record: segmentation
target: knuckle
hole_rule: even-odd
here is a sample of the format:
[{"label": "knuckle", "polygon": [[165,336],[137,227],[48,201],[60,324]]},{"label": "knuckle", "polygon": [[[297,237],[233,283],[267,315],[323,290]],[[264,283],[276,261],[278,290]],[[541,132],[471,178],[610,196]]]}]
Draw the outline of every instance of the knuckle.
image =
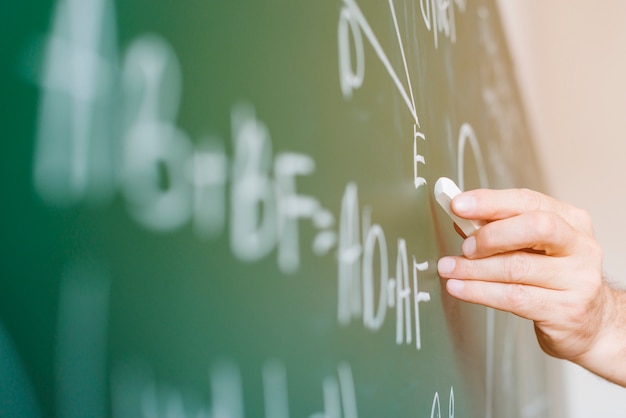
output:
[{"label": "knuckle", "polygon": [[531,218],[531,227],[536,233],[536,238],[542,240],[553,238],[558,231],[558,225],[557,220],[555,216],[547,212],[535,212]]},{"label": "knuckle", "polygon": [[519,191],[525,202],[525,207],[529,210],[539,210],[543,209],[543,202],[540,194],[532,190],[525,188],[519,189]]},{"label": "knuckle", "polygon": [[485,253],[490,253],[494,249],[498,247],[498,236],[496,232],[496,229],[493,224],[487,224],[476,233],[476,252]]},{"label": "knuckle", "polygon": [[584,282],[588,281],[595,282],[597,278],[601,276],[603,260],[603,250],[599,243],[594,239],[578,236],[583,242],[576,246],[576,251],[572,251],[573,255],[570,262],[575,266],[577,274],[576,275],[580,281]]},{"label": "knuckle", "polygon": [[603,256],[603,252],[602,248],[599,243],[595,240],[592,240],[589,246],[588,253],[592,259],[596,260],[595,261],[600,263],[600,265],[602,264]]},{"label": "knuckle", "polygon": [[595,275],[593,271],[589,271],[581,282],[580,289],[583,293],[584,301],[588,306],[597,304],[602,298],[605,284],[601,274],[596,273]]},{"label": "knuckle", "polygon": [[526,286],[519,284],[511,284],[506,286],[506,290],[504,296],[504,302],[508,308],[506,308],[512,312],[517,312],[526,305],[526,301],[527,295]]},{"label": "knuckle", "polygon": [[526,258],[523,254],[515,253],[510,256],[510,257],[504,264],[504,278],[508,281],[512,283],[524,283],[529,276],[531,265],[527,257]]},{"label": "knuckle", "polygon": [[593,227],[593,223],[591,215],[586,211],[582,209],[577,209],[577,215],[578,221],[582,227],[586,229],[587,230],[591,230]]}]

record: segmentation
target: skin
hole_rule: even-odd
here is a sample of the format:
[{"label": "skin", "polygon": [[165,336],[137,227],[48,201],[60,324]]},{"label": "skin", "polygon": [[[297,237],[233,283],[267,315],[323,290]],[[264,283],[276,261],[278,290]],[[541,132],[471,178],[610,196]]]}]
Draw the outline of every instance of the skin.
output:
[{"label": "skin", "polygon": [[446,280],[447,291],[455,298],[509,312],[533,321],[538,342],[547,354],[574,362],[608,380],[626,387],[626,292],[612,288],[604,279],[602,273],[602,251],[594,236],[590,216],[582,210],[539,193],[528,190],[492,190],[480,189],[459,194],[452,202],[452,209],[460,217],[489,222],[462,243],[462,256],[444,257],[438,263],[439,275]]}]

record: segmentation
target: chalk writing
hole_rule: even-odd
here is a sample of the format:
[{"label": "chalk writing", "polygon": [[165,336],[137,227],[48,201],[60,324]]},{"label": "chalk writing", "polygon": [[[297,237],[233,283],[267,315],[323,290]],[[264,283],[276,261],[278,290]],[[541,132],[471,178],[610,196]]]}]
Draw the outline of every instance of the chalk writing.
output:
[{"label": "chalk writing", "polygon": [[[328,205],[301,187],[320,169],[314,157],[304,152],[275,150],[271,128],[257,116],[255,105],[242,101],[232,104],[230,142],[215,134],[194,139],[177,124],[182,96],[182,65],[173,47],[162,36],[142,34],[128,42],[118,67],[115,40],[114,3],[109,0],[62,0],[57,3],[52,33],[47,40],[33,174],[36,191],[47,205],[59,206],[108,201],[118,192],[131,218],[141,227],[158,234],[174,233],[190,226],[198,239],[213,240],[225,236],[235,261],[254,263],[276,254],[277,269],[288,275],[300,270],[304,251],[302,224],[314,229],[310,249],[316,257],[337,258],[337,323],[344,328],[358,321],[366,331],[379,332],[395,316],[395,344],[422,346],[420,309],[431,300],[431,294],[420,290],[420,279],[429,271],[429,262],[409,252],[406,239],[385,234],[385,224],[376,218],[376,207],[359,204],[357,183],[349,180],[341,197],[338,221]],[[60,301],[57,364],[57,401],[61,415],[100,415],[105,411],[102,367],[99,362],[104,357],[108,287],[99,283],[100,294],[75,283],[63,283]],[[371,47],[411,115],[413,150],[407,142],[405,157],[411,152],[413,176],[406,179],[417,189],[427,186],[425,142],[427,130],[420,127],[409,65],[417,60],[408,60],[394,1],[388,0],[391,37],[401,59],[394,66],[356,0],[342,0],[337,31],[339,83],[341,95],[350,101],[366,83],[366,48]],[[246,415],[242,374],[234,361],[214,362],[208,371],[210,401],[190,390],[174,388],[139,370],[116,371],[111,377],[114,416],[178,416],[242,418]],[[340,362],[335,372],[321,380],[322,405],[309,416],[357,418],[357,399],[350,365]],[[465,12],[465,0],[420,0],[422,19],[437,48],[444,38],[456,43],[458,12]],[[264,415],[281,418],[289,417],[288,372],[282,360],[267,360],[261,369]],[[509,108],[510,93],[488,28],[482,32],[481,44],[488,59],[499,64],[482,77],[496,76],[496,84],[482,86],[483,98],[491,119],[507,115],[498,108]],[[463,123],[459,131],[456,156],[459,185],[465,187],[465,153],[469,148],[475,160],[481,186],[488,186],[485,163],[476,133],[469,123]],[[492,416],[494,363],[494,311],[486,311],[486,416]],[[102,407],[94,412],[72,400],[81,380],[90,377],[90,385],[81,386],[90,404]],[[72,362],[87,339],[102,344],[81,362]],[[438,391],[433,398],[431,417],[441,417],[441,401]],[[448,418],[454,417],[454,388],[449,389]],[[503,119],[497,127],[502,133],[515,124],[516,120]],[[123,102],[118,116],[111,108],[119,97]],[[488,13],[481,9],[480,17],[488,21]],[[88,318],[81,319],[81,312],[89,312]]]},{"label": "chalk writing", "polygon": [[47,204],[58,206],[67,206],[80,202],[100,203],[111,198],[114,188],[112,139],[115,134],[113,126],[112,98],[109,93],[114,84],[116,72],[115,21],[114,3],[109,0],[62,0],[56,3],[52,30],[47,39],[44,58],[43,71],[40,82],[42,90],[33,169],[34,184],[38,193]]},{"label": "chalk writing", "polygon": [[[412,343],[411,323],[413,315],[415,319],[416,349],[421,349],[421,336],[419,316],[419,303],[430,301],[430,294],[418,291],[418,272],[427,271],[428,263],[417,263],[413,258],[413,292],[411,292],[407,251],[405,239],[399,238],[397,244],[396,277],[389,277],[387,242],[381,225],[371,223],[371,212],[369,208],[364,208],[361,217],[359,207],[357,186],[349,183],[345,190],[342,200],[339,237],[338,266],[338,323],[346,327],[354,319],[361,317],[365,328],[375,331],[381,328],[385,321],[387,309],[396,307],[396,344]],[[376,255],[379,268],[377,280],[373,268]],[[359,226],[362,227],[363,242],[360,241]],[[415,304],[409,303],[412,297]],[[359,217],[363,220],[359,225]]]},{"label": "chalk writing", "polygon": [[[247,416],[259,416],[259,411],[247,410],[244,396],[242,376],[238,365],[230,360],[220,360],[209,368],[208,378],[210,386],[210,401],[191,388],[177,388],[156,378],[148,365],[136,361],[131,363],[115,366],[111,376],[112,417],[117,418],[133,417],[146,418],[162,417],[219,418],[243,418]],[[307,416],[314,418],[332,417],[337,418],[358,418],[358,409],[354,381],[351,366],[345,362],[340,362],[337,367],[336,375],[326,376],[321,383],[322,400],[321,411],[313,411]],[[262,384],[264,408],[264,416],[268,418],[290,418],[287,373],[286,365],[279,359],[268,359],[262,366]]]},{"label": "chalk writing", "polygon": [[223,146],[217,138],[207,138],[201,140],[197,150],[186,167],[193,189],[193,208],[192,215],[194,231],[199,238],[216,238],[223,230],[226,223],[226,186],[229,170],[228,161]]},{"label": "chalk writing", "polygon": [[[442,418],[441,411],[441,406],[439,394],[437,391],[434,396],[432,405],[430,418]],[[448,407],[448,418],[454,418],[455,410],[454,389],[455,388],[451,387],[450,391]]]},{"label": "chalk writing", "polygon": [[168,231],[177,229],[189,221],[192,214],[191,187],[184,165],[193,157],[193,147],[189,137],[173,122],[177,114],[181,87],[180,66],[173,50],[162,38],[152,35],[138,38],[129,47],[125,57],[122,77],[126,95],[127,134],[123,143],[122,191],[126,199],[131,216],[142,225],[155,231]]},{"label": "chalk writing", "polygon": [[466,7],[466,0],[420,0],[420,6],[424,23],[429,32],[433,32],[434,43],[436,48],[438,47],[440,34],[449,39],[452,43],[456,43],[456,27],[455,4],[459,11],[464,12]]},{"label": "chalk writing", "polygon": [[[405,70],[406,80],[408,87],[403,85],[381,45],[355,0],[344,0],[344,6],[341,11],[338,31],[340,84],[344,97],[350,98],[354,89],[361,87],[365,74],[363,45],[361,31],[369,41],[402,97],[410,112],[415,122],[419,127],[419,122],[416,109],[404,50],[398,27],[393,1],[389,1],[390,8],[396,32]],[[349,36],[351,32],[354,40],[357,60],[356,70],[352,69],[349,46]]]},{"label": "chalk writing", "polygon": [[459,130],[458,143],[457,165],[458,175],[458,185],[461,190],[465,190],[465,167],[464,162],[466,145],[469,142],[478,170],[479,180],[481,187],[488,187],[488,180],[481,149],[477,138],[472,126],[468,123],[464,123]]},{"label": "chalk writing", "polygon": [[265,125],[256,119],[253,107],[246,105],[239,105],[234,108],[232,113],[234,158],[233,169],[233,182],[231,194],[231,220],[230,229],[231,247],[235,255],[241,260],[250,261],[259,260],[268,254],[276,244],[277,238],[276,201],[272,184],[269,177],[273,158],[269,131]]},{"label": "chalk writing", "polygon": [[422,154],[418,154],[418,139],[425,142],[426,138],[423,133],[417,131],[417,127],[418,126],[414,125],[413,134],[413,162],[414,182],[415,190],[422,186],[426,185],[427,181],[423,176],[418,175],[418,164],[426,164],[425,156]]}]

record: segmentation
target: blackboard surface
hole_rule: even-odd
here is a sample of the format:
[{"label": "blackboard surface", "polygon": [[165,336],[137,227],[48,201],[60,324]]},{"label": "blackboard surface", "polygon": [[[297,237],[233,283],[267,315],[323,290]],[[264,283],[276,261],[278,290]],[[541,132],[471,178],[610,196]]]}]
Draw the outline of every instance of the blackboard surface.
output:
[{"label": "blackboard surface", "polygon": [[439,256],[459,252],[460,240],[432,197],[432,187],[439,176],[453,177],[463,188],[541,187],[496,7],[491,0],[182,1],[126,0],[41,0],[19,4],[5,1],[1,8],[3,51],[1,59],[3,134],[0,169],[4,188],[0,274],[0,408],[6,416],[114,417],[550,417],[543,355],[537,350],[530,324],[508,315],[454,301],[443,290],[435,268]]}]

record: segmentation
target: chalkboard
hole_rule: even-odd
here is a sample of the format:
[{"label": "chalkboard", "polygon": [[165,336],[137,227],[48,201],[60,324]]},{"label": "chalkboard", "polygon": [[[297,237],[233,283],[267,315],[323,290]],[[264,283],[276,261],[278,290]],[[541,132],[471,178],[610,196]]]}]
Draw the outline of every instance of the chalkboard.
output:
[{"label": "chalkboard", "polygon": [[1,6],[3,45],[1,60],[3,135],[0,169],[4,188],[0,274],[0,409],[8,416],[113,417],[550,417],[543,355],[537,349],[530,322],[454,300],[447,295],[435,270],[439,256],[460,252],[460,239],[431,194],[438,177],[453,177],[462,188],[542,187],[497,10],[492,0],[178,1],[132,0],[41,0]]}]

